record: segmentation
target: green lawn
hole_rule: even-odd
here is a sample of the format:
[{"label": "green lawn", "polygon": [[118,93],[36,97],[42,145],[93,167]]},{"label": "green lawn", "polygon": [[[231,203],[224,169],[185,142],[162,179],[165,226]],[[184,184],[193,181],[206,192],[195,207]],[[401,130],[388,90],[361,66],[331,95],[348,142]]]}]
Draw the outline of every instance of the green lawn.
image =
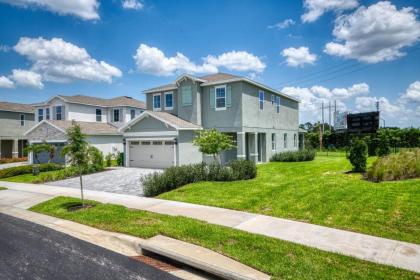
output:
[{"label": "green lawn", "polygon": [[40,175],[43,174],[53,174],[59,171],[60,170],[54,170],[52,171],[41,172],[37,175],[33,175],[32,173],[28,174],[24,174],[6,178],[0,179],[0,181],[5,181],[23,183],[38,183],[40,180]]},{"label": "green lawn", "polygon": [[337,154],[331,156],[318,156],[314,161],[308,162],[286,163],[270,163],[258,165],[258,176],[254,180],[231,182],[203,182],[191,184],[167,193],[161,194],[159,198],[214,206],[245,211],[286,218],[343,229],[415,243],[420,243],[420,180],[408,180],[404,181],[375,183],[364,180],[360,174],[345,174],[345,172],[351,170],[351,166],[346,158]]},{"label": "green lawn", "polygon": [[184,217],[176,217],[137,210],[132,210],[122,206],[107,204],[101,204],[90,200],[88,203],[97,205],[93,208],[69,213],[66,208],[81,201],[75,198],[59,197],[52,200],[42,203],[31,208],[33,211],[73,221],[106,230],[128,234],[143,238],[148,238],[160,234],[206,247],[230,257],[273,276],[274,279],[418,279],[415,273],[387,266],[376,264],[337,254],[326,252],[292,243],[211,224]]},{"label": "green lawn", "polygon": [[0,190],[7,190],[7,188],[5,187],[0,187]]}]

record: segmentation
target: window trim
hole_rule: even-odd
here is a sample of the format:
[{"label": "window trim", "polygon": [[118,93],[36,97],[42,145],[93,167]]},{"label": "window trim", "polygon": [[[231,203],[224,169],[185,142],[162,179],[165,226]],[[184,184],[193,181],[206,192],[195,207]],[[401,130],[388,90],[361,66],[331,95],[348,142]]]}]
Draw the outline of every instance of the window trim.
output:
[{"label": "window trim", "polygon": [[[154,95],[153,93],[152,105],[153,111],[161,111],[162,104],[161,103],[161,93],[155,93]],[[158,96],[159,98],[159,107],[155,107],[155,96]]]},{"label": "window trim", "polygon": [[[260,89],[258,93],[259,101],[259,108],[262,112],[264,109],[265,93],[265,92],[261,90]],[[262,95],[262,100],[261,97],[261,93]]]},{"label": "window trim", "polygon": [[278,113],[280,113],[280,109],[281,101],[280,96],[276,96],[276,102],[275,100],[276,105],[275,103],[276,107],[276,113],[280,114]]},{"label": "window trim", "polygon": [[38,122],[40,122],[44,120],[44,108],[38,108]]},{"label": "window trim", "polygon": [[[225,85],[218,85],[220,86],[215,86],[214,94],[215,102],[215,111],[219,111],[226,110],[227,92],[227,86]],[[217,101],[218,99],[222,99],[221,97],[219,98],[217,96],[217,89],[219,89],[222,88],[224,89],[224,107],[218,107],[217,105]]]},{"label": "window trim", "polygon": [[[102,109],[100,108],[96,108],[95,112],[96,118],[96,122],[102,122]],[[98,112],[99,110],[100,114],[98,116]],[[99,116],[99,121],[98,119]]]},{"label": "window trim", "polygon": [[272,105],[276,105],[276,98],[277,96],[273,94],[271,94],[271,103]]},{"label": "window trim", "polygon": [[276,133],[272,133],[271,135],[272,147],[272,151],[276,151],[277,150],[276,139],[277,141]]},{"label": "window trim", "polygon": [[[55,106],[55,111],[54,109],[55,120],[63,120],[63,111],[62,109],[63,105],[57,105],[59,106]],[[58,108],[60,108],[60,113],[58,113]],[[60,115],[60,119],[58,119],[58,117],[56,116]]]},{"label": "window trim", "polygon": [[46,108],[45,109],[45,118],[46,120],[50,120],[50,108],[48,107]]},{"label": "window trim", "polygon": [[26,121],[25,114],[20,114],[20,125],[21,127],[25,126]]},{"label": "window trim", "polygon": [[133,120],[136,116],[136,110],[134,109],[130,109],[130,120]]},{"label": "window trim", "polygon": [[283,136],[284,148],[286,149],[288,145],[287,141],[288,143],[287,134],[288,133],[284,133]]},{"label": "window trim", "polygon": [[[173,91],[168,91],[170,92],[165,92],[164,95],[164,109],[167,110],[173,110],[174,108],[174,98]],[[168,95],[171,95],[172,97],[172,106],[168,107],[167,104],[166,96]]]}]

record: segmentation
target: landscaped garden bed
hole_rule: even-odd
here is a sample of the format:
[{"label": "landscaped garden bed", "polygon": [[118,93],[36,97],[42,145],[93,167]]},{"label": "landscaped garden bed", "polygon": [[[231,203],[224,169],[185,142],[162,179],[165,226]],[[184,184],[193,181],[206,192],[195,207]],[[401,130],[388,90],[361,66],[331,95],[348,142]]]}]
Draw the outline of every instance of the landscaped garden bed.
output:
[{"label": "landscaped garden bed", "polygon": [[268,274],[272,275],[272,279],[415,279],[416,273],[360,260],[354,258],[327,252],[293,243],[233,229],[179,216],[172,216],[131,209],[121,206],[109,204],[103,204],[93,201],[86,201],[86,203],[95,207],[72,212],[68,211],[69,206],[80,205],[80,199],[59,197],[52,200],[42,203],[31,208],[32,211],[69,220],[104,230],[118,232],[144,238],[148,238],[160,234],[205,247],[220,253]]},{"label": "landscaped garden bed", "polygon": [[27,157],[19,157],[17,158],[4,158],[0,159],[0,164],[14,163],[17,162],[26,162],[28,160]]}]

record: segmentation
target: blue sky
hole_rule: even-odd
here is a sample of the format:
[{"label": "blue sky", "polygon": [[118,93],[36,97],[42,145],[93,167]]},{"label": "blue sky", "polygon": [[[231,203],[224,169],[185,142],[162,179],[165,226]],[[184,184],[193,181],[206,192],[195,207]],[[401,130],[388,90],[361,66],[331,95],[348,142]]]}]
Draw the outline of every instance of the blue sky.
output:
[{"label": "blue sky", "polygon": [[375,102],[379,101],[387,125],[420,126],[420,25],[418,17],[419,1],[393,1],[389,2],[346,0],[334,2],[323,0],[287,1],[153,1],[118,0],[108,1],[88,0],[68,5],[63,1],[33,0],[0,0],[0,100],[27,103],[38,102],[56,94],[82,94],[103,97],[126,95],[143,100],[142,90],[173,81],[180,73],[189,72],[198,76],[219,71],[246,76],[301,99],[301,121],[316,121],[320,119],[320,102],[337,101],[340,110],[361,111],[373,110]]}]

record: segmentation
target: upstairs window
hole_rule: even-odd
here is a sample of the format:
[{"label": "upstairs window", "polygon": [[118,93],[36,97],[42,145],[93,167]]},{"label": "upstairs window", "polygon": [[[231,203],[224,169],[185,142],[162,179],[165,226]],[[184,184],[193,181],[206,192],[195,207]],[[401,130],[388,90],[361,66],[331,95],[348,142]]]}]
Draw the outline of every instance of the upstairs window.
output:
[{"label": "upstairs window", "polygon": [[173,108],[173,93],[171,92],[167,92],[163,95],[165,96],[165,110],[172,110]]},{"label": "upstairs window", "polygon": [[24,114],[20,114],[20,126],[25,126],[25,115]]},{"label": "upstairs window", "polygon": [[192,86],[182,86],[181,89],[181,98],[182,106],[187,106],[192,105]]},{"label": "upstairs window", "polygon": [[96,109],[96,122],[102,122],[102,109],[98,109],[100,108]]},{"label": "upstairs window", "polygon": [[276,96],[273,94],[271,94],[271,104],[274,105],[275,104]]},{"label": "upstairs window", "polygon": [[114,109],[113,112],[113,122],[120,122],[120,110],[118,109]]},{"label": "upstairs window", "polygon": [[132,121],[135,117],[135,109],[131,109],[130,112],[130,118]]},{"label": "upstairs window", "polygon": [[161,96],[160,94],[156,94],[154,95],[153,96],[153,110],[157,111],[161,110]]},{"label": "upstairs window", "polygon": [[259,91],[259,106],[260,110],[263,110],[264,108],[264,98],[265,100],[264,96],[265,97],[264,91]]},{"label": "upstairs window", "polygon": [[272,146],[272,151],[275,151],[276,149],[276,134],[274,133],[271,134]]},{"label": "upstairs window", "polygon": [[44,111],[41,107],[39,110],[38,108],[38,122],[41,122],[43,120],[44,114],[43,116]]},{"label": "upstairs window", "polygon": [[226,109],[226,86],[220,86],[215,88],[215,106],[216,110],[222,110]]},{"label": "upstairs window", "polygon": [[62,107],[64,106],[56,106],[55,109],[55,119],[58,120],[62,120]]},{"label": "upstairs window", "polygon": [[287,133],[284,133],[284,148],[287,148]]},{"label": "upstairs window", "polygon": [[279,113],[280,111],[280,96],[276,96],[275,98],[276,108],[276,112]]},{"label": "upstairs window", "polygon": [[46,120],[50,120],[50,108],[46,108],[45,110]]}]

